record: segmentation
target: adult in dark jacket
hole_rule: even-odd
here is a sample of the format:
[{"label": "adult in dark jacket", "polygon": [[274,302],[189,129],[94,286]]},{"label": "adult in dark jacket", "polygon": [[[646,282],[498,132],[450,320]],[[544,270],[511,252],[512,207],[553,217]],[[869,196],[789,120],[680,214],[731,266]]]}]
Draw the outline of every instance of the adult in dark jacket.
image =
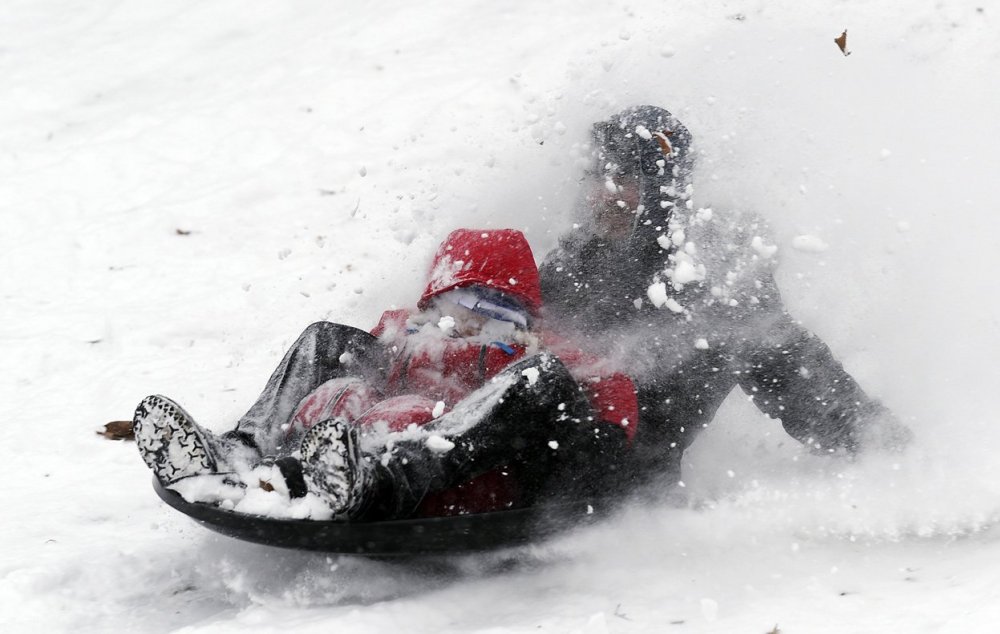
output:
[{"label": "adult in dark jacket", "polygon": [[772,275],[775,247],[768,243],[765,227],[758,219],[726,215],[695,207],[692,198],[693,155],[689,130],[667,110],[651,106],[633,107],[593,126],[593,162],[585,177],[581,219],[543,263],[539,271],[549,325],[589,340],[597,353],[618,358],[638,382],[641,425],[633,448],[639,479],[678,474],[682,455],[734,387],[739,386],[766,415],[780,420],[787,433],[817,452],[854,453],[867,446],[902,447],[911,435],[882,404],[868,396],[819,339],[790,316],[784,308]]}]

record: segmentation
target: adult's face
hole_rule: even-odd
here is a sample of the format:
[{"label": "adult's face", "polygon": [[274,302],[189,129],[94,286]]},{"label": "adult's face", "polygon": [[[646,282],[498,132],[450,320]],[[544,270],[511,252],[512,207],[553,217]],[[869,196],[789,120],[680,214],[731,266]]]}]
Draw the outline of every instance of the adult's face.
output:
[{"label": "adult's face", "polygon": [[585,199],[594,222],[595,231],[599,236],[614,242],[623,242],[632,234],[640,200],[640,185],[637,177],[632,175],[597,173],[588,176],[585,182]]}]

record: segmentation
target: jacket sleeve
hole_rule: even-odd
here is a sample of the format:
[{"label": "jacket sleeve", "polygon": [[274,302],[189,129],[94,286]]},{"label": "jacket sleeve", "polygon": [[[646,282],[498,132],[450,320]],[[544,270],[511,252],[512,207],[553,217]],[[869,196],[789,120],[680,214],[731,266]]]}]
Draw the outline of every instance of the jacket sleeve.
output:
[{"label": "jacket sleeve", "polygon": [[780,421],[790,435],[817,452],[831,452],[841,449],[852,454],[863,447],[900,448],[910,440],[910,433],[885,406],[869,396],[834,357],[829,348],[815,335],[792,319],[782,308],[772,279],[767,279],[771,301],[748,320],[737,342],[736,370],[739,384],[762,412]]},{"label": "jacket sleeve", "polygon": [[547,331],[540,334],[546,348],[560,359],[583,390],[598,420],[621,429],[628,444],[632,443],[638,428],[639,420],[639,409],[636,386],[630,376],[610,368],[597,357],[586,353],[568,339]]}]

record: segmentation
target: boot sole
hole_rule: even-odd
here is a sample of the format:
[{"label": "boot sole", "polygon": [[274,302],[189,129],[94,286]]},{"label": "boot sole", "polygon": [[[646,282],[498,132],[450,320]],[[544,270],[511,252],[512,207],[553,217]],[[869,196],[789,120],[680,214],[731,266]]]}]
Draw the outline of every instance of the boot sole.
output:
[{"label": "boot sole", "polygon": [[168,398],[158,395],[145,397],[138,406],[133,419],[137,446],[143,459],[161,483],[168,484],[187,477],[215,473],[217,461],[208,448],[208,444],[201,430],[185,410]]},{"label": "boot sole", "polygon": [[349,511],[352,501],[357,499],[355,470],[361,458],[359,448],[346,423],[339,419],[323,421],[311,427],[302,440],[301,449],[301,461],[308,490],[322,499],[337,514]]}]

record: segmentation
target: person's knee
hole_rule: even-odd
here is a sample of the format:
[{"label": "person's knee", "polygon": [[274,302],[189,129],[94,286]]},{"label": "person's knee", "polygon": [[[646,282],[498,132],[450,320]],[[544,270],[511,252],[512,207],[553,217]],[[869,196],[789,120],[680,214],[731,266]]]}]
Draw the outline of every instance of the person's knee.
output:
[{"label": "person's knee", "polygon": [[301,338],[309,337],[310,338],[316,338],[329,335],[330,333],[337,332],[341,325],[333,322],[325,321],[318,321],[307,326],[300,337]]},{"label": "person's knee", "polygon": [[319,343],[324,347],[334,345],[338,342],[346,342],[352,340],[352,335],[362,332],[352,327],[334,322],[324,321],[318,321],[307,326],[298,339],[299,342],[315,342]]}]

